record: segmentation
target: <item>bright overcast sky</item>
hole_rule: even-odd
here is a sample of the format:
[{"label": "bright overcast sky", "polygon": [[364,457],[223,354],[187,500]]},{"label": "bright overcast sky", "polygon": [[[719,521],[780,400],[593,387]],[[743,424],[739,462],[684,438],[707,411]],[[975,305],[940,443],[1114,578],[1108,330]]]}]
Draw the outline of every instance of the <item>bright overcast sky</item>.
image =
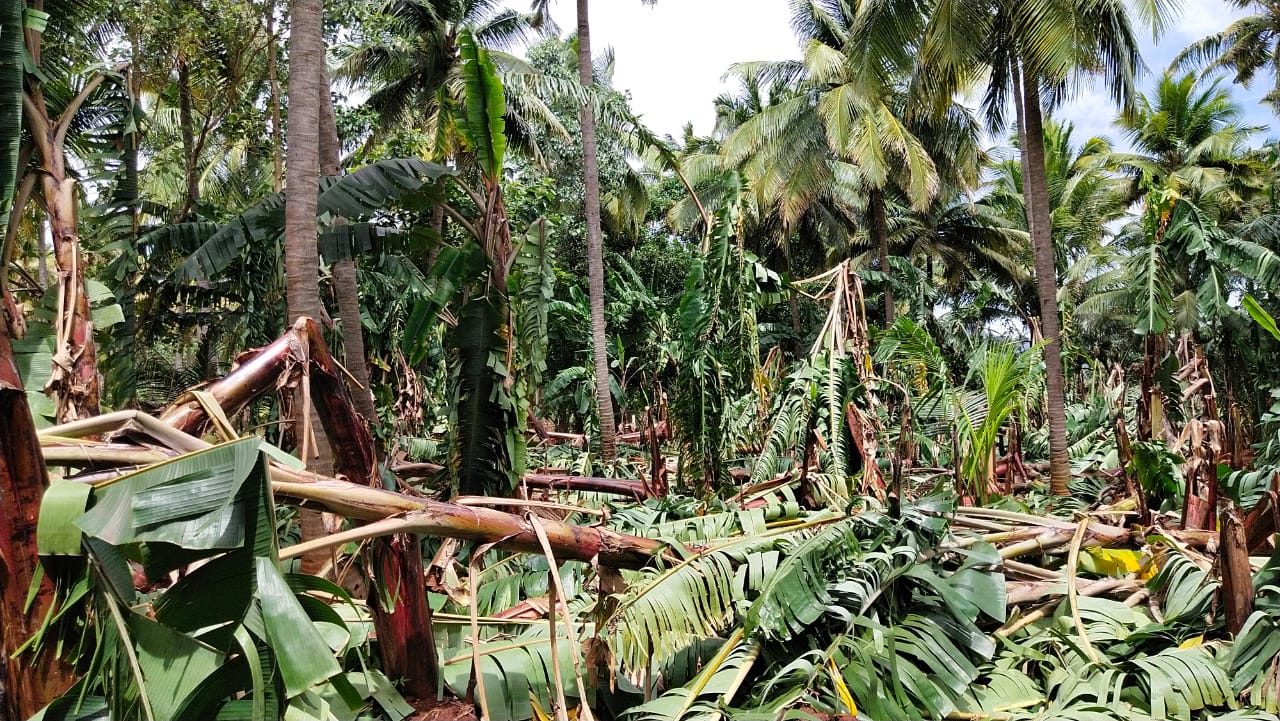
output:
[{"label": "bright overcast sky", "polygon": [[[657,133],[678,136],[684,124],[691,121],[699,134],[709,133],[714,120],[713,97],[731,88],[720,79],[731,64],[742,61],[799,58],[800,51],[790,26],[790,3],[785,0],[659,0],[656,6],[645,6],[638,0],[595,0],[591,5],[593,47],[613,46],[616,56],[615,86],[631,93],[634,108]],[[1244,14],[1221,0],[1182,0],[1183,16],[1157,46],[1147,34],[1142,55],[1154,72],[1164,67],[1177,51],[1192,41],[1225,28],[1231,20]],[[1077,124],[1076,141],[1100,133],[1121,141],[1109,124],[1116,113],[1104,93],[1084,90],[1059,114]],[[1262,76],[1249,93],[1232,86],[1251,123],[1268,126],[1273,118],[1268,108],[1256,104],[1270,78]],[[552,0],[552,15],[566,34],[575,29],[575,3],[570,0]],[[512,7],[527,8],[528,2],[507,0]],[[1150,74],[1140,82],[1144,90],[1154,82]]]}]

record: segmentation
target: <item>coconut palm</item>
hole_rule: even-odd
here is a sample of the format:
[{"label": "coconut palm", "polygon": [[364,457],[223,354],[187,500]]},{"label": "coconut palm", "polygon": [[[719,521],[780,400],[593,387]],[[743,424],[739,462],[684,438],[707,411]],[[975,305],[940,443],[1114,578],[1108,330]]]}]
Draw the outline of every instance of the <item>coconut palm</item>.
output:
[{"label": "coconut palm", "polygon": [[[784,208],[784,217],[805,205],[801,201],[815,197],[826,175],[844,174],[863,189],[871,245],[878,250],[877,268],[889,272],[889,242],[888,195],[900,194],[914,209],[923,210],[937,194],[940,174],[915,122],[925,117],[906,90],[912,65],[908,51],[859,42],[852,34],[857,10],[852,4],[833,4],[797,4],[792,23],[802,38],[804,58],[798,62],[744,64],[740,72],[759,72],[765,78],[795,83],[799,91],[793,98],[772,105],[740,126],[725,143],[725,152],[731,162],[740,163],[749,158],[773,168],[784,164],[812,168],[813,178],[777,170],[774,186],[788,191],[791,208]],[[894,303],[892,289],[885,284],[885,324],[893,323]],[[834,156],[842,166],[807,156],[815,152]]]},{"label": "coconut palm", "polygon": [[1007,107],[1013,104],[1018,125],[1027,217],[1034,252],[1041,327],[1045,340],[1047,407],[1050,430],[1051,482],[1054,493],[1065,496],[1069,477],[1059,321],[1056,307],[1057,285],[1043,130],[1045,109],[1066,96],[1072,80],[1091,74],[1101,80],[1116,102],[1126,107],[1133,103],[1135,75],[1142,66],[1132,22],[1135,13],[1158,32],[1171,16],[1171,3],[1161,0],[1145,0],[1134,8],[1119,0],[995,0],[960,3],[943,0],[925,3],[896,0],[889,2],[859,2],[851,35],[858,45],[907,49],[927,72],[917,73],[913,91],[940,104],[976,83],[986,88],[983,107],[991,129],[1005,128]]},{"label": "coconut palm", "polygon": [[1262,98],[1280,115],[1280,42],[1280,4],[1256,0],[1226,0],[1226,3],[1240,9],[1253,9],[1255,13],[1234,22],[1221,32],[1209,36],[1187,47],[1171,63],[1172,68],[1196,68],[1208,74],[1220,69],[1234,72],[1236,82],[1248,87],[1260,71],[1269,69],[1273,76],[1273,88]]},{"label": "coconut palm", "polygon": [[[1124,217],[1130,204],[1128,183],[1112,171],[1117,156],[1106,138],[1092,137],[1076,145],[1073,124],[1050,121],[1045,126],[1045,161],[1049,192],[1049,212],[1054,245],[1055,266],[1060,285],[1059,298],[1079,303],[1087,292],[1085,284],[1099,267],[1089,259],[1109,233],[1107,227]],[[1015,226],[1025,231],[1027,218],[1021,162],[1015,157],[1007,157],[993,165],[984,202]],[[1035,289],[1028,283],[1021,287],[1023,300],[1020,305],[1032,313],[1036,307]]]},{"label": "coconut palm", "polygon": [[1166,72],[1159,80],[1151,93],[1138,95],[1135,112],[1122,114],[1116,121],[1134,147],[1134,152],[1115,156],[1115,162],[1136,177],[1129,194],[1136,201],[1145,187],[1165,187],[1201,202],[1237,206],[1257,183],[1259,166],[1246,155],[1248,139],[1263,129],[1242,124],[1243,109],[1217,79],[1206,81],[1189,74],[1178,76]]},{"label": "coconut palm", "polygon": [[522,59],[508,52],[540,32],[539,15],[501,8],[490,0],[390,0],[382,9],[377,22],[366,23],[344,57],[338,75],[348,82],[370,89],[366,105],[377,112],[376,136],[396,129],[415,128],[428,140],[422,155],[437,162],[455,157],[462,148],[460,128],[465,98],[459,40],[462,32],[469,32],[493,59],[506,92],[506,133],[513,148],[536,158],[541,157],[535,139],[535,128],[548,129],[562,137],[568,136],[544,101],[549,91],[564,89],[552,86]]}]

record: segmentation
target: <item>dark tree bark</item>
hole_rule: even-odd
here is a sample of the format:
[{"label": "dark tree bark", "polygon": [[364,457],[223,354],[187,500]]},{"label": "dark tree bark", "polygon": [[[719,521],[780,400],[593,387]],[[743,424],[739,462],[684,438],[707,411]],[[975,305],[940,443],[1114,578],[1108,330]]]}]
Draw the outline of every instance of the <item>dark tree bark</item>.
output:
[{"label": "dark tree bark", "polygon": [[883,286],[884,300],[884,323],[886,328],[893,326],[895,319],[895,300],[891,285],[887,278],[890,271],[890,263],[889,234],[886,213],[886,203],[883,190],[879,189],[872,189],[869,198],[871,221],[871,229],[879,254],[879,270],[887,276]]},{"label": "dark tree bark", "polygon": [[178,67],[179,117],[184,159],[184,170],[186,189],[186,195],[182,211],[179,215],[179,221],[185,221],[196,215],[200,192],[199,187],[199,176],[192,104],[192,94],[189,67],[185,59],[179,58]]}]

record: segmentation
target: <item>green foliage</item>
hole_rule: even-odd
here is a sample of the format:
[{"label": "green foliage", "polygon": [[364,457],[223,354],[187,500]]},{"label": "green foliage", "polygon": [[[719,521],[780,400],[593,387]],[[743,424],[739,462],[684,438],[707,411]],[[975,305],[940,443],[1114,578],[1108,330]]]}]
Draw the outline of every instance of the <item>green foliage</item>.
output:
[{"label": "green foliage", "polygon": [[18,152],[22,121],[23,67],[23,55],[25,48],[23,32],[25,3],[20,0],[8,0],[0,6],[0,140],[0,220],[0,233],[7,233],[10,209],[20,169]]},{"label": "green foliage", "polygon": [[[397,719],[404,705],[384,675],[368,670],[366,641],[371,626],[344,590],[323,579],[281,572],[277,559],[276,521],[260,439],[248,438],[152,466],[95,488],[77,504],[49,501],[42,509],[42,521],[51,526],[74,523],[84,536],[73,548],[41,546],[47,552],[72,550],[73,556],[44,556],[44,567],[67,585],[61,606],[30,644],[36,647],[83,633],[81,643],[67,646],[64,653],[78,654],[87,671],[80,682],[44,712],[43,719],[63,718],[102,697],[113,718],[207,718],[223,713],[250,713],[257,718],[293,717],[332,720],[351,718],[374,699]],[[143,595],[136,591],[131,563],[140,564],[150,582],[197,561],[202,562],[164,590]],[[345,610],[319,602],[309,591],[319,591],[341,600]],[[80,617],[68,613],[86,603],[95,613]],[[367,670],[344,673],[344,666]]]},{"label": "green foliage", "polygon": [[1038,347],[1020,351],[1010,344],[985,347],[975,363],[980,375],[982,388],[985,393],[985,412],[980,419],[965,414],[969,447],[964,457],[962,472],[978,499],[985,496],[987,481],[993,477],[994,470],[991,466],[994,451],[1006,424],[1017,414],[1025,416],[1025,401],[1029,379],[1038,361]]},{"label": "green foliage", "polygon": [[466,86],[465,124],[463,128],[470,152],[474,154],[483,174],[495,178],[501,175],[506,144],[504,116],[506,111],[502,84],[487,51],[478,46],[470,30],[464,30],[459,37],[459,46],[463,61],[462,70]]},{"label": "green foliage", "polygon": [[678,370],[671,398],[676,437],[682,447],[682,473],[700,483],[705,493],[713,488],[723,475],[728,404],[748,390],[760,365],[757,310],[768,303],[781,282],[779,276],[760,263],[756,257],[731,244],[734,216],[728,207],[717,213],[714,225],[708,231],[706,252],[691,265],[676,312],[672,356]]},{"label": "green foliage", "polygon": [[1164,501],[1173,501],[1180,498],[1185,486],[1181,469],[1184,459],[1171,451],[1163,443],[1147,442],[1138,442],[1133,445],[1133,458],[1127,470],[1134,474],[1140,486],[1154,502],[1154,507],[1159,508]]}]

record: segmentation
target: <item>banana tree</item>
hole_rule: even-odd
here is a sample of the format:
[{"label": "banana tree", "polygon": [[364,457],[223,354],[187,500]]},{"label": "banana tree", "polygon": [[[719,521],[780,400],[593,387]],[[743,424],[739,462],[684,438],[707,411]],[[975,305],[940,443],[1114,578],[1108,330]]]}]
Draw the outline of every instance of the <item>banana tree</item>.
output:
[{"label": "banana tree", "polygon": [[[42,63],[43,39],[52,17],[44,12],[45,0],[36,0],[27,8],[25,24],[25,52],[30,61],[22,103],[28,141],[20,152],[21,165],[31,164],[19,182],[9,216],[4,243],[7,249],[16,241],[16,219],[34,197],[38,197],[49,224],[58,272],[59,314],[56,323],[56,344],[52,373],[46,391],[54,398],[60,422],[93,415],[98,411],[100,394],[94,328],[85,286],[85,260],[81,253],[77,214],[77,178],[69,163],[69,145],[73,140],[73,127],[119,121],[129,109],[129,103],[121,101],[129,91],[118,72],[124,68],[100,69],[86,76],[50,77],[53,72]],[[60,32],[85,19],[73,16],[53,19]]]},{"label": "banana tree", "polygon": [[[28,718],[74,682],[73,668],[49,649],[42,649],[21,662],[11,659],[33,634],[54,605],[55,588],[51,579],[40,570],[35,550],[37,513],[47,481],[35,428],[11,344],[11,336],[21,335],[22,317],[6,288],[8,242],[0,242],[0,558],[4,559],[0,575],[0,651],[3,655],[3,681],[6,692],[0,713],[11,718]],[[24,3],[20,0],[6,0],[0,4],[0,223],[8,239],[8,221],[22,157],[19,151],[23,103]]]}]

